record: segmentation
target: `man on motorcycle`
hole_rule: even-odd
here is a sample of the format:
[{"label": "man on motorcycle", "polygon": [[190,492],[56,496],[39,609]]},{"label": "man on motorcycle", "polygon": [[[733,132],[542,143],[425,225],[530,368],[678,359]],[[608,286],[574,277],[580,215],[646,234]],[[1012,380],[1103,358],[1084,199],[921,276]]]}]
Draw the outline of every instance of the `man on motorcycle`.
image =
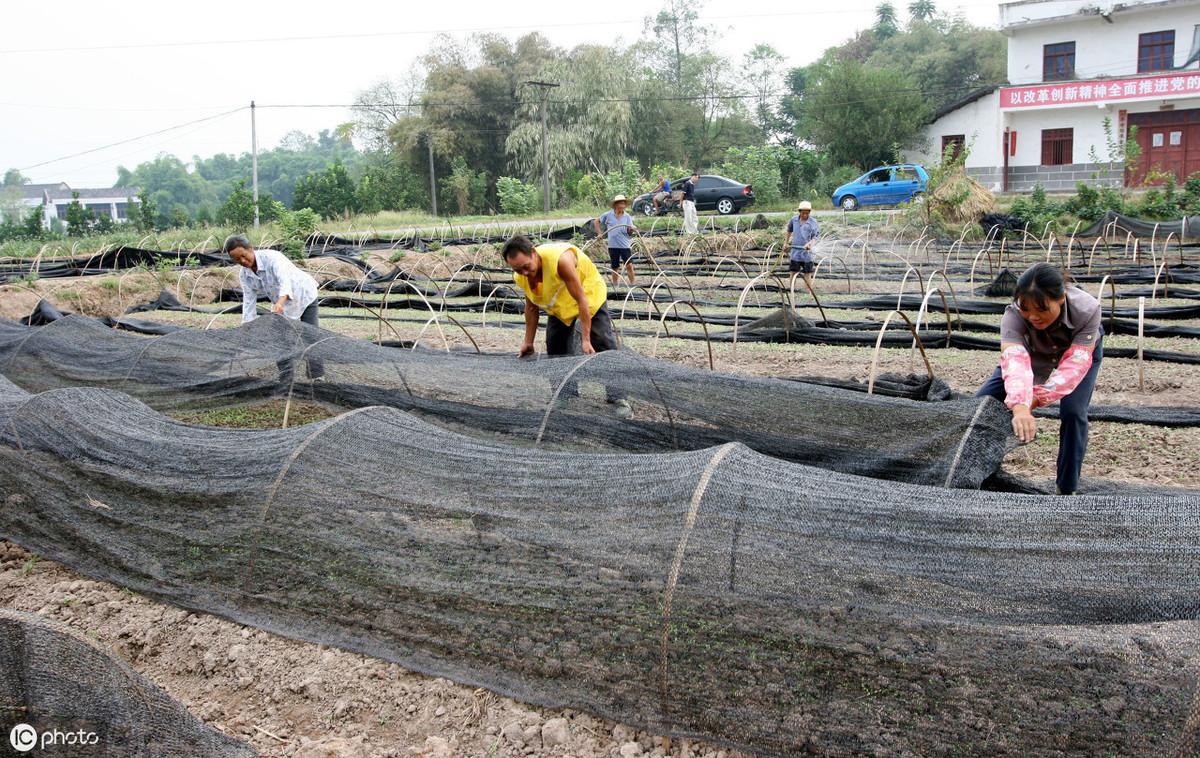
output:
[{"label": "man on motorcycle", "polygon": [[660,209],[660,204],[668,201],[671,196],[671,185],[666,176],[661,176],[659,185],[652,191],[653,202],[656,215]]}]

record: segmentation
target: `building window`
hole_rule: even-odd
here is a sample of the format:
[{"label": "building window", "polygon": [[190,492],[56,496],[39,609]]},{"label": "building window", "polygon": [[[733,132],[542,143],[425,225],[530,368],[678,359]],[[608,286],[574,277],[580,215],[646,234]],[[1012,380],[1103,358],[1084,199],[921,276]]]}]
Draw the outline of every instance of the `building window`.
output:
[{"label": "building window", "polygon": [[1168,70],[1174,67],[1174,52],[1175,34],[1174,30],[1157,32],[1139,34],[1138,59],[1138,72],[1147,72]]},{"label": "building window", "polygon": [[61,220],[66,221],[69,204],[55,204],[56,217]]},{"label": "building window", "polygon": [[1075,66],[1075,41],[1044,45],[1043,66],[1043,81],[1068,80],[1074,78]]},{"label": "building window", "polygon": [[128,204],[124,202],[118,202],[116,205],[116,218],[119,220],[128,220]]},{"label": "building window", "polygon": [[1042,130],[1042,152],[1041,165],[1047,166],[1052,165],[1066,165],[1072,163],[1073,155],[1073,128],[1053,129]]},{"label": "building window", "polygon": [[[965,135],[961,134],[955,135],[943,135],[941,139],[941,154],[943,158],[952,161],[957,160],[961,154],[965,144]],[[947,148],[951,148],[951,152],[947,158]]]},{"label": "building window", "polygon": [[96,219],[103,218],[112,218],[111,211],[111,204],[107,203],[102,204],[89,204],[85,206],[85,208],[94,212]]}]

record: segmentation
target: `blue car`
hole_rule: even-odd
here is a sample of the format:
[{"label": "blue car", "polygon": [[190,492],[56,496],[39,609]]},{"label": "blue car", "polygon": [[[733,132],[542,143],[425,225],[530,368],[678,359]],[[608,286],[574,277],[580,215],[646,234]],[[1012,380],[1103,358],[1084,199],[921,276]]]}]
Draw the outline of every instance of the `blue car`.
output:
[{"label": "blue car", "polygon": [[901,164],[875,168],[851,182],[840,186],[833,192],[832,201],[835,207],[839,206],[846,211],[851,211],[863,206],[880,205],[895,205],[908,202],[926,191],[929,176],[922,166],[914,164]]}]

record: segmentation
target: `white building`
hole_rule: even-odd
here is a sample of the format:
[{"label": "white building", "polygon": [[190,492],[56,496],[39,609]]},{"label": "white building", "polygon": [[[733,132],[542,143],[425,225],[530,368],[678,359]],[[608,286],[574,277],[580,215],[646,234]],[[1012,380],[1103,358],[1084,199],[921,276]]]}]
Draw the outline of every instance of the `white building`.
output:
[{"label": "white building", "polygon": [[140,202],[136,196],[140,190],[135,187],[93,188],[73,189],[64,182],[49,184],[24,184],[19,187],[21,194],[20,205],[25,208],[35,208],[44,205],[44,227],[49,228],[51,219],[58,218],[65,226],[68,207],[78,193],[78,200],[84,208],[92,210],[97,218],[108,217],[115,223],[125,223],[128,219],[128,204]]},{"label": "white building", "polygon": [[[1200,0],[1132,0],[1122,3],[1087,0],[1022,0],[999,5],[1000,29],[1008,38],[1008,85],[981,90],[937,113],[925,132],[926,150],[909,152],[906,160],[936,165],[945,146],[955,142],[970,144],[967,171],[992,190],[1027,191],[1039,182],[1048,190],[1073,190],[1077,182],[1140,185],[1150,170],[1173,173],[1179,182],[1200,169]],[[1108,117],[1113,139],[1124,140],[1133,125],[1142,150],[1138,169],[1126,177],[1119,161],[1112,168],[1104,120]]]}]

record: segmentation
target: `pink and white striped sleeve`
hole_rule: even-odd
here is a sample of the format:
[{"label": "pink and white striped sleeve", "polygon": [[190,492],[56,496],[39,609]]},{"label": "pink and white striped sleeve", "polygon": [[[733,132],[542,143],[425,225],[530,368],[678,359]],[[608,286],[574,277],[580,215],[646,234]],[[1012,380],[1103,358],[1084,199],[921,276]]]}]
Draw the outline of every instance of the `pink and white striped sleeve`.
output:
[{"label": "pink and white striped sleeve", "polygon": [[1039,407],[1055,402],[1072,393],[1079,385],[1090,369],[1093,363],[1092,351],[1082,346],[1074,345],[1065,353],[1058,366],[1051,374],[1046,383],[1033,388],[1033,396],[1038,402]]},{"label": "pink and white striped sleeve", "polygon": [[1025,347],[1020,345],[1011,345],[1001,353],[1000,365],[1006,394],[1005,405],[1011,409],[1018,405],[1031,405],[1033,397],[1033,374],[1030,355]]}]

